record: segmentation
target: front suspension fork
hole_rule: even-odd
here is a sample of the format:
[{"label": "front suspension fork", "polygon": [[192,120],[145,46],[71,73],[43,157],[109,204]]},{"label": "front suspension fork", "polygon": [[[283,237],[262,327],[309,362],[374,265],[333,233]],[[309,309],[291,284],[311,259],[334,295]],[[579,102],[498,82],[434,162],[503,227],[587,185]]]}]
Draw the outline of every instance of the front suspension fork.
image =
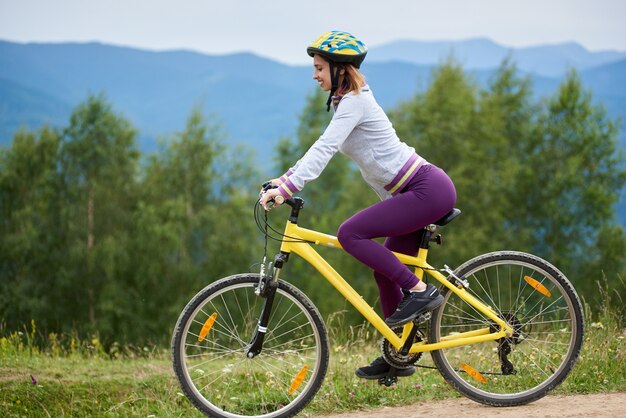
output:
[{"label": "front suspension fork", "polygon": [[245,355],[249,358],[253,358],[261,352],[268,325],[273,304],[278,284],[278,276],[283,265],[287,260],[287,254],[281,253],[275,257],[272,270],[269,275],[262,274],[260,279],[258,291],[259,296],[265,299],[256,330],[250,342],[245,349]]},{"label": "front suspension fork", "polygon": [[265,336],[267,332],[267,328],[274,299],[277,287],[278,287],[278,282],[270,279],[265,286],[264,293],[265,302],[258,322],[256,331],[251,341],[246,348],[245,353],[248,358],[253,358],[261,352]]}]

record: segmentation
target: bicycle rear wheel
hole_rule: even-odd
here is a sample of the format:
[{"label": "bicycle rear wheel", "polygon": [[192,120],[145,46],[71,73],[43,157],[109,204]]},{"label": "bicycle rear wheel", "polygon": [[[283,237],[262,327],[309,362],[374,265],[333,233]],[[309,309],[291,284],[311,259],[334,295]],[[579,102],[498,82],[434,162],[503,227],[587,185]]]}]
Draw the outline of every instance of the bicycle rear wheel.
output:
[{"label": "bicycle rear wheel", "polygon": [[[469,292],[487,306],[491,306],[498,316],[508,322],[515,331],[511,337],[498,340],[444,349],[432,352],[433,359],[440,372],[449,383],[467,397],[481,403],[496,406],[513,406],[529,403],[542,397],[566,378],[576,361],[582,347],[584,327],[582,307],[574,288],[563,274],[549,263],[533,255],[516,252],[494,252],[477,257],[460,266],[455,272],[457,277],[464,278],[469,282]],[[497,331],[495,324],[445,287],[442,293],[445,302],[433,313],[430,331],[430,342],[436,342],[447,336],[480,329],[490,328],[493,332]]]},{"label": "bicycle rear wheel", "polygon": [[246,349],[256,331],[265,299],[254,294],[260,275],[249,274],[228,277],[211,284],[197,294],[188,304],[179,317],[172,340],[173,366],[184,393],[199,410],[212,417],[289,417],[295,415],[311,400],[322,384],[328,365],[329,353],[327,333],[320,314],[309,299],[295,287],[283,281],[279,281],[263,346],[261,353],[251,358],[246,357]]}]

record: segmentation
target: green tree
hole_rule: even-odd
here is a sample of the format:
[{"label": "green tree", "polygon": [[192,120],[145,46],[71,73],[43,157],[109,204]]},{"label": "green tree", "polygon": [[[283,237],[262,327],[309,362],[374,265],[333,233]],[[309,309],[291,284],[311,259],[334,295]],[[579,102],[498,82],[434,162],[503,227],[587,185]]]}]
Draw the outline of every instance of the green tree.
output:
[{"label": "green tree", "polygon": [[58,307],[67,310],[67,317],[90,324],[92,329],[105,329],[113,327],[115,304],[110,301],[122,293],[127,267],[132,261],[132,253],[128,252],[129,231],[132,227],[133,213],[137,205],[137,189],[136,184],[139,152],[136,147],[136,132],[128,121],[113,111],[112,106],[103,95],[91,96],[74,110],[70,118],[70,125],[65,129],[61,156],[64,184],[65,213],[68,238],[67,247],[66,279],[59,284],[66,292],[66,297],[73,301],[72,306]]},{"label": "green tree", "polygon": [[[579,276],[580,272],[587,270],[589,260],[605,258],[598,253],[603,249],[602,241],[609,235],[614,246],[623,246],[623,235],[615,230],[614,206],[626,178],[624,159],[617,146],[618,132],[617,124],[608,118],[604,107],[593,102],[592,94],[584,89],[576,72],[571,70],[555,95],[545,101],[534,130],[528,141],[520,148],[521,168],[515,186],[518,209],[510,227],[513,232],[529,228],[533,234],[533,251],[562,267],[585,293],[594,291],[595,281],[601,278],[599,274],[584,278]],[[618,271],[604,271],[610,280],[623,271],[625,259],[621,256],[621,267],[612,263]],[[606,235],[607,227],[613,231]],[[606,262],[605,267],[612,265]]]},{"label": "green tree", "polygon": [[[211,282],[226,275],[244,271],[261,256],[256,245],[259,235],[254,228],[251,209],[258,188],[250,186],[254,178],[259,182],[257,175],[250,169],[253,165],[244,150],[233,150],[234,154],[228,155],[223,144],[223,134],[218,124],[207,120],[198,107],[190,115],[183,131],[174,134],[165,141],[162,150],[149,158],[142,181],[140,210],[136,212],[133,246],[138,260],[129,291],[135,301],[134,311],[141,322],[141,338],[168,338],[170,331],[185,303],[199,290]],[[136,325],[129,318],[125,323],[128,328]]]},{"label": "green tree", "polygon": [[10,329],[17,329],[34,318],[43,327],[64,319],[50,309],[57,301],[54,296],[58,294],[54,285],[64,257],[64,229],[60,220],[59,193],[60,177],[57,169],[61,139],[58,133],[46,127],[36,132],[22,130],[16,133],[10,146],[0,150],[0,315]]},{"label": "green tree", "polygon": [[516,66],[510,59],[505,59],[490,80],[486,89],[480,91],[479,107],[475,124],[475,158],[472,162],[476,174],[477,186],[473,191],[480,200],[479,204],[483,211],[488,208],[488,215],[482,217],[486,221],[482,225],[486,240],[491,242],[484,246],[484,250],[510,249],[517,250],[529,250],[533,234],[528,228],[520,228],[513,233],[510,229],[511,222],[523,208],[520,204],[520,200],[516,185],[523,158],[523,147],[530,140],[535,124],[534,116],[538,111],[538,106],[532,103],[531,78],[520,76]]},{"label": "green tree", "polygon": [[612,225],[608,224],[600,228],[597,233],[596,243],[586,255],[585,260],[585,265],[577,275],[576,287],[587,302],[591,304],[593,313],[600,313],[608,307],[622,313],[626,313],[626,256],[626,233],[621,225]]}]

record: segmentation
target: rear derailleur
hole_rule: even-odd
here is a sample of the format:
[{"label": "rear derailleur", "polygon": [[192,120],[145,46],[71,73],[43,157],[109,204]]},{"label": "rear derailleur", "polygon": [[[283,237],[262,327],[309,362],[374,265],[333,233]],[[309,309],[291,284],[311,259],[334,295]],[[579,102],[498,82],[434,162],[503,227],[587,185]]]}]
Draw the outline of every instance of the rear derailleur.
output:
[{"label": "rear derailleur", "polygon": [[[524,337],[522,333],[522,323],[515,315],[509,312],[504,312],[501,316],[501,318],[511,325],[514,331],[512,336],[504,337],[497,340],[498,346],[497,352],[501,365],[501,370],[503,375],[515,375],[517,371],[514,366],[508,358],[508,356],[512,350],[511,345],[516,345],[523,341]],[[492,332],[497,332],[498,328],[496,324],[492,322],[491,329]]]}]

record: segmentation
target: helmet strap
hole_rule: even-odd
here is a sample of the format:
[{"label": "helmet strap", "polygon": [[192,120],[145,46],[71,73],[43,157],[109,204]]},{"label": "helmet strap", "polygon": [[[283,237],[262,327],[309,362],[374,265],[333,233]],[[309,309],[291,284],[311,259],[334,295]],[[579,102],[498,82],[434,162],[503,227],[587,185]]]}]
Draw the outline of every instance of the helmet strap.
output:
[{"label": "helmet strap", "polygon": [[327,107],[327,113],[330,109],[330,105],[332,102],[333,97],[335,93],[338,88],[340,68],[331,61],[327,61],[329,62],[329,66],[331,77],[331,89],[326,103]]}]

